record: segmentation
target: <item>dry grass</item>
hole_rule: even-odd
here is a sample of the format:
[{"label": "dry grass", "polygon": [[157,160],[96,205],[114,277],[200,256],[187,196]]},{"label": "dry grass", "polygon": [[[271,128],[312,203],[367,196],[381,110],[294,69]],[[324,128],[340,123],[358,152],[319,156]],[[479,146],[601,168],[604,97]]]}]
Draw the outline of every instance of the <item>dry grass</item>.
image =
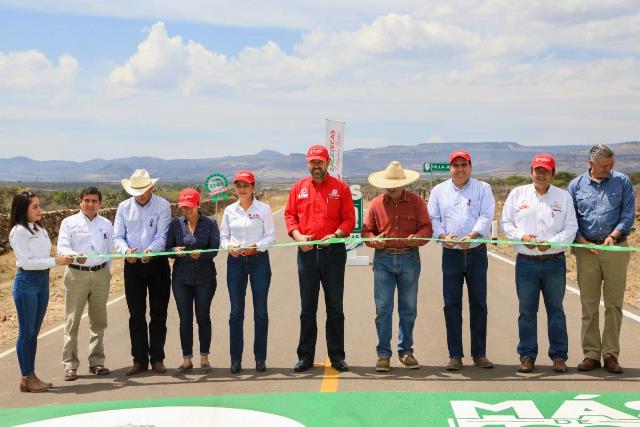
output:
[{"label": "dry grass", "polygon": [[[0,345],[11,342],[16,338],[18,331],[18,326],[14,302],[12,296],[13,279],[15,275],[15,257],[12,251],[0,256]],[[65,267],[57,266],[50,270],[50,297],[47,312],[43,324],[43,329],[63,321],[64,317],[64,300],[63,277]],[[110,294],[115,294],[121,292],[124,286],[123,271],[123,259],[115,259],[113,263]],[[262,200],[271,205],[275,212],[286,204],[286,195],[279,194],[274,197],[266,197]],[[219,222],[223,212],[219,212],[217,218]],[[51,250],[55,253],[55,247]]]}]

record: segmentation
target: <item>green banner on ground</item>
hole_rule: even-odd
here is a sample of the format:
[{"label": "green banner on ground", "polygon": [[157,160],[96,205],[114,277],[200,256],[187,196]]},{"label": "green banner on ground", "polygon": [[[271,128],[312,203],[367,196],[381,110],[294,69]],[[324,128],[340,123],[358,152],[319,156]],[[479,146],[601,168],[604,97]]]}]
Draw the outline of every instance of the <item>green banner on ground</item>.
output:
[{"label": "green banner on ground", "polygon": [[318,393],[215,396],[135,401],[116,401],[57,406],[46,406],[17,409],[7,409],[0,412],[0,426],[6,426],[37,422],[29,425],[45,427],[58,426],[85,426],[144,425],[163,426],[186,425],[196,427],[208,425],[229,426],[251,425],[292,427],[305,426],[364,426],[368,427],[387,426],[509,427],[570,426],[640,426],[640,393],[410,393],[357,392],[353,393]]}]

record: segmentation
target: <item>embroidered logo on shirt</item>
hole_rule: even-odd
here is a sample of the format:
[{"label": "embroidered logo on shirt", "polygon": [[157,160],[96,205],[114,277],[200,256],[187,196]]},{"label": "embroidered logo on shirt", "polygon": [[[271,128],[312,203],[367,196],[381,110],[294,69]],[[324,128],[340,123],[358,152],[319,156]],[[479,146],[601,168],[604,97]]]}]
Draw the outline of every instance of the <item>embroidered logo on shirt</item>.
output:
[{"label": "embroidered logo on shirt", "polygon": [[151,229],[153,226],[153,219],[154,218],[150,219],[149,226]]},{"label": "embroidered logo on shirt", "polygon": [[552,212],[551,213],[552,218],[554,218],[558,213],[562,213],[562,209],[559,202],[558,201],[554,201],[551,205],[550,207]]},{"label": "embroidered logo on shirt", "polygon": [[333,189],[328,195],[328,198],[337,200],[340,199],[340,196],[337,189]]},{"label": "embroidered logo on shirt", "polygon": [[308,198],[308,192],[306,188],[302,188],[297,196],[298,199],[304,198]]},{"label": "embroidered logo on shirt", "polygon": [[530,207],[530,205],[528,201],[525,200],[521,202],[521,203],[518,207],[519,210],[529,209]]},{"label": "embroidered logo on shirt", "polygon": [[249,219],[252,220],[256,220],[260,221],[261,219],[260,215],[257,213],[253,214],[249,214]]}]

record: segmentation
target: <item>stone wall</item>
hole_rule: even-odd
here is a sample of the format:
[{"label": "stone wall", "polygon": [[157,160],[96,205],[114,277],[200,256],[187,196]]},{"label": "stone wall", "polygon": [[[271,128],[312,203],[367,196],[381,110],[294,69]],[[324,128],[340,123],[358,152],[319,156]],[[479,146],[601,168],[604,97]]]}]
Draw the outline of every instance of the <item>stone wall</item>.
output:
[{"label": "stone wall", "polygon": [[[49,235],[53,243],[56,241],[61,222],[65,218],[78,212],[77,208],[76,209],[62,210],[43,212],[42,219],[42,223]],[[0,254],[10,250],[8,238],[9,231],[9,215],[0,215]],[[201,212],[205,215],[209,216],[214,214],[215,208],[215,204],[210,201],[203,201],[200,208]],[[102,209],[99,214],[113,222],[116,212],[116,208]],[[228,204],[233,203],[235,199],[218,202],[218,212],[221,213]],[[172,205],[172,218],[179,216],[177,202]]]}]

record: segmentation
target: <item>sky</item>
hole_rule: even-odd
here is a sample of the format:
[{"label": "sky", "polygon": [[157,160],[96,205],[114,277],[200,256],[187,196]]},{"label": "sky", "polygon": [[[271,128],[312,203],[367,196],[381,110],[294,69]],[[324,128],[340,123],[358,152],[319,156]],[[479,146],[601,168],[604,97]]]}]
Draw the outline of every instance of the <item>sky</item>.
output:
[{"label": "sky", "polygon": [[82,160],[142,156],[166,158],[200,158],[250,154],[266,149],[287,153],[305,151],[308,146],[324,142],[325,118],[346,121],[345,149],[441,142],[512,141],[527,145],[593,144],[640,140],[640,0],[446,0],[346,0],[300,1],[135,0],[0,0],[0,157],[26,156],[36,159]]}]

